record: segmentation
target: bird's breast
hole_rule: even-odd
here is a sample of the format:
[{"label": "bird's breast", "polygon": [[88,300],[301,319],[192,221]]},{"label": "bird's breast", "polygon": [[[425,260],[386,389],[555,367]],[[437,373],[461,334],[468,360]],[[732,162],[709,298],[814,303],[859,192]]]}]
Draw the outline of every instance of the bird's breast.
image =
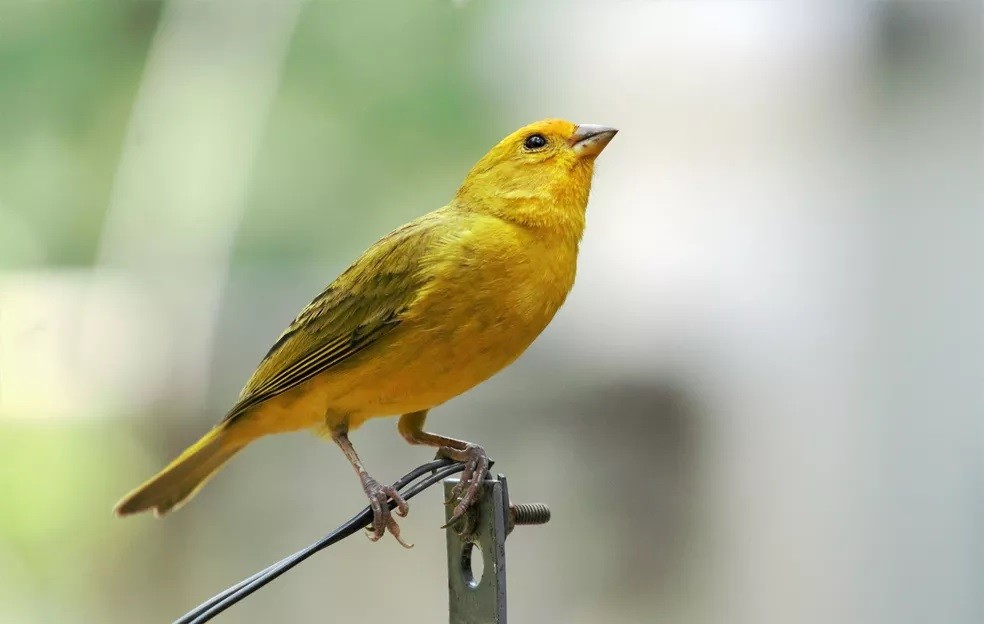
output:
[{"label": "bird's breast", "polygon": [[564,301],[573,283],[576,264],[576,243],[565,245],[531,236],[514,235],[506,240],[487,241],[480,237],[470,240],[437,261],[433,277],[412,307],[382,354],[376,358],[373,387],[369,390],[373,404],[365,410],[367,415],[387,415],[429,408],[449,400],[490,377],[521,355],[548,324]]},{"label": "bird's breast", "polygon": [[416,317],[425,337],[420,346],[440,361],[439,367],[451,374],[460,370],[477,384],[519,356],[545,328],[564,301],[573,283],[577,250],[570,253],[563,249],[553,248],[541,241],[532,240],[525,243],[497,247],[493,253],[466,247],[449,270],[433,286]]}]

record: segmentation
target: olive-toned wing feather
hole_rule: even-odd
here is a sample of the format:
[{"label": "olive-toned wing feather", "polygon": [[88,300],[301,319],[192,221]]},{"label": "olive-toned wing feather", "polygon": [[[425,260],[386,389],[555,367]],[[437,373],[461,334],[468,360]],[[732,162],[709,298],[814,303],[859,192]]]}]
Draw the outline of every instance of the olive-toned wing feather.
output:
[{"label": "olive-toned wing feather", "polygon": [[379,241],[302,310],[269,351],[245,386],[237,403],[225,418],[233,419],[259,404],[300,384],[348,360],[385,336],[400,324],[403,315],[428,280],[419,262],[437,238],[434,225],[441,221],[441,213],[431,213],[396,230]]}]

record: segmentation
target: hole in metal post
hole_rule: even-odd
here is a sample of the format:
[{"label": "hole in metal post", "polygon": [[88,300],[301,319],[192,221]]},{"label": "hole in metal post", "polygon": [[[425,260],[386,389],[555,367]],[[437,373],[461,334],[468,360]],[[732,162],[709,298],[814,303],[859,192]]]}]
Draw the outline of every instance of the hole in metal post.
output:
[{"label": "hole in metal post", "polygon": [[481,582],[484,570],[484,561],[481,548],[476,548],[474,543],[470,542],[465,544],[462,553],[461,563],[463,579],[466,585],[471,588],[477,588]]}]

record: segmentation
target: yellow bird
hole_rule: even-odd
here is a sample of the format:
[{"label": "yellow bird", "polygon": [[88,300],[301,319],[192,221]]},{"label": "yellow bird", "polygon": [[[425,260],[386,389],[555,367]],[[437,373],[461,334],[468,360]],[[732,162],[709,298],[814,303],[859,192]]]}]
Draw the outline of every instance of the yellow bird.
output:
[{"label": "yellow bird", "polygon": [[517,359],[544,329],[565,300],[573,284],[595,159],[617,132],[614,128],[549,119],[526,126],[504,138],[473,167],[450,203],[399,228],[378,241],[299,313],[265,356],[225,419],[155,476],[122,499],[114,510],[120,516],[152,509],[160,516],[186,501],[236,452],[263,435],[309,429],[334,440],[355,469],[374,513],[371,538],[378,541],[388,529],[401,544],[399,528],[387,505],[391,498],[399,515],[405,517],[409,507],[394,488],[380,484],[368,474],[347,435],[370,418],[401,415],[397,429],[409,443],[437,447],[439,455],[465,463],[453,518],[460,517],[473,502],[488,471],[488,456],[481,446],[423,431],[427,411],[474,387]]}]

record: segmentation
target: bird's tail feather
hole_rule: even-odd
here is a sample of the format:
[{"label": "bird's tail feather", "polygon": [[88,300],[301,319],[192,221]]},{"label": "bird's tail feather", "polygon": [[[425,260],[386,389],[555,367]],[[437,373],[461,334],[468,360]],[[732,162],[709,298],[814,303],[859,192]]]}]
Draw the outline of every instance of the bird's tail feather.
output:
[{"label": "bird's tail feather", "polygon": [[115,506],[115,514],[123,516],[153,509],[158,517],[178,507],[192,497],[217,470],[249,441],[232,430],[236,427],[223,423],[213,429],[185,451],[159,473],[127,495]]}]

